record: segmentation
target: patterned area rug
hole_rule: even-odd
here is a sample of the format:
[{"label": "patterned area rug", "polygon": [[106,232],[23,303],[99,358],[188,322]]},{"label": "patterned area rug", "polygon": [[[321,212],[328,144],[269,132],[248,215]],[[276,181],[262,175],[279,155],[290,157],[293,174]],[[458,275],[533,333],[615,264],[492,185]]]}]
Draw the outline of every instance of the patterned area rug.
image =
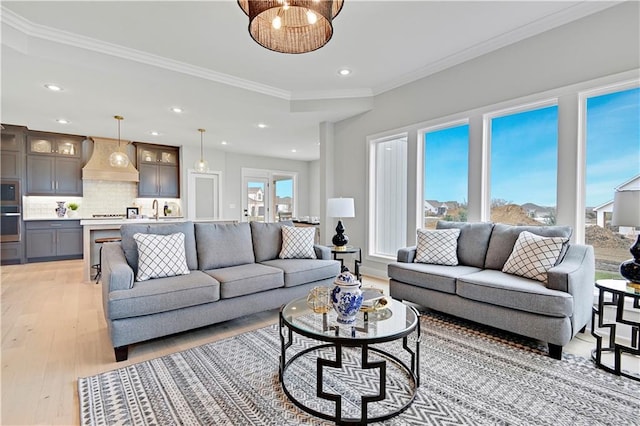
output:
[{"label": "patterned area rug", "polygon": [[[596,369],[590,360],[565,355],[561,362],[546,356],[546,349],[528,340],[443,315],[428,313],[421,318],[422,332],[420,362],[421,385],[412,406],[398,416],[384,422],[390,425],[464,425],[487,424],[548,425],[640,425],[640,384]],[[78,380],[81,423],[87,425],[319,425],[330,423],[304,413],[292,404],[283,392],[278,379],[280,345],[278,327],[275,325],[178,353]],[[317,400],[315,393],[315,352],[293,363],[284,378],[290,391],[320,411],[333,409],[333,403]],[[353,375],[340,371],[325,376],[325,390],[345,393],[343,415],[358,407],[360,397],[357,384],[367,387],[367,393],[375,393],[377,379],[371,371]],[[408,384],[400,369],[389,368],[387,372],[387,402],[371,404],[369,413],[385,412],[391,404],[403,404]],[[359,365],[359,354],[347,349],[344,355],[346,365]],[[309,339],[301,338],[294,341],[294,351],[310,346]],[[399,355],[402,351],[391,342],[384,349]]]}]

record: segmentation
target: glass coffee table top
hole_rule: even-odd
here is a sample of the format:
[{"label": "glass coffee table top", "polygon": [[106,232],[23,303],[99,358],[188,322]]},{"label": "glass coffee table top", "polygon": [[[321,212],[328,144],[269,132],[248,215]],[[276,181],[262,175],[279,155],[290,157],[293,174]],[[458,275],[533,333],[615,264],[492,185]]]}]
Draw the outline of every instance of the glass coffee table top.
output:
[{"label": "glass coffee table top", "polygon": [[349,325],[337,322],[337,314],[333,308],[325,308],[323,312],[316,312],[308,306],[306,298],[295,299],[280,309],[280,338],[281,348],[279,378],[283,391],[292,403],[309,414],[341,424],[363,424],[382,421],[396,416],[408,408],[413,401],[420,385],[419,362],[420,327],[419,316],[415,309],[385,295],[385,302],[358,313],[355,322]]},{"label": "glass coffee table top", "polygon": [[307,304],[306,298],[295,299],[287,304],[282,308],[281,315],[287,326],[294,328],[297,332],[319,340],[329,341],[346,340],[377,342],[382,342],[395,339],[400,335],[414,328],[418,321],[418,317],[414,309],[386,295],[387,303],[383,308],[369,312],[359,311],[354,324],[342,324],[337,321],[337,313],[332,308],[325,313],[315,313]]}]

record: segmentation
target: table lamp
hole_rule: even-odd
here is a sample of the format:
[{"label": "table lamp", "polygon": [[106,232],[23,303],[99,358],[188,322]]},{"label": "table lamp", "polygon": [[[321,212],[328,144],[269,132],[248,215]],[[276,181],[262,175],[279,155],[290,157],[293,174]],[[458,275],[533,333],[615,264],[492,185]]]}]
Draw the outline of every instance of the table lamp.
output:
[{"label": "table lamp", "polygon": [[354,198],[329,198],[327,204],[327,216],[339,218],[336,229],[336,235],[333,236],[332,241],[336,249],[345,249],[348,242],[348,236],[344,234],[345,230],[341,220],[343,218],[351,218],[355,217]]},{"label": "table lamp", "polygon": [[[612,222],[612,226],[626,226],[633,227],[640,226],[640,189],[636,190],[620,190],[615,192]],[[620,274],[630,282],[629,285],[635,288],[640,288],[640,234],[635,243],[629,248],[633,258],[622,262],[620,266]]]}]

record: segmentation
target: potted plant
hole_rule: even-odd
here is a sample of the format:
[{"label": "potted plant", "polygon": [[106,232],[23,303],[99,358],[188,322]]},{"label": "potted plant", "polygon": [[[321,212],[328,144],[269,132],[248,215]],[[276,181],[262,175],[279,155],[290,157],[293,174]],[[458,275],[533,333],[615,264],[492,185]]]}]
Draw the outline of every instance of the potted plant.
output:
[{"label": "potted plant", "polygon": [[68,211],[67,212],[68,217],[76,217],[77,215],[77,211],[79,207],[79,206],[77,203],[71,202],[67,204]]}]

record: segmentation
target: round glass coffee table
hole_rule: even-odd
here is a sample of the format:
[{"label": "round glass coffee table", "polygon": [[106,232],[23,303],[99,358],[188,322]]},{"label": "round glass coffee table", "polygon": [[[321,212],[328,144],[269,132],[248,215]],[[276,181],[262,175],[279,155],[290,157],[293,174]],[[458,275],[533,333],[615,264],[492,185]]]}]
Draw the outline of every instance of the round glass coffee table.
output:
[{"label": "round glass coffee table", "polygon": [[279,379],[286,395],[297,407],[315,416],[341,424],[356,423],[367,423],[385,420],[401,413],[412,404],[419,386],[419,358],[420,326],[419,315],[415,309],[387,296],[385,307],[359,312],[354,325],[338,324],[336,312],[332,309],[325,313],[314,312],[307,304],[306,298],[295,299],[282,307],[280,311],[280,335],[281,347]]}]

